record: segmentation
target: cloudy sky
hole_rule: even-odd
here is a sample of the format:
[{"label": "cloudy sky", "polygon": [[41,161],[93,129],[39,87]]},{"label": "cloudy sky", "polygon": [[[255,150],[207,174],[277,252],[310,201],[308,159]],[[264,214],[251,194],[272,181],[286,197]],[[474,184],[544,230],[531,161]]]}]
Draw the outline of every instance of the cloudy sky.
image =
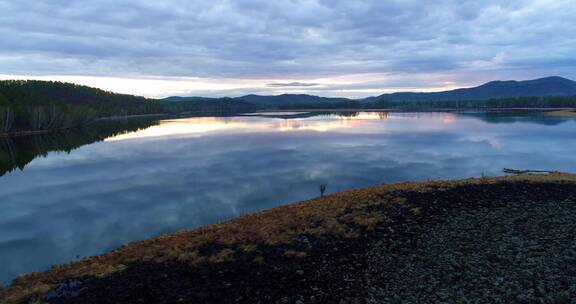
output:
[{"label": "cloudy sky", "polygon": [[83,1],[53,0],[0,0],[0,79],[20,78],[70,81],[120,92],[156,97],[175,95],[236,96],[251,93],[267,94],[306,93],[328,96],[362,97],[394,91],[429,91],[471,86],[495,79],[527,79],[555,75],[576,79],[576,0],[442,0],[432,1],[410,0],[201,0],[99,0]]}]

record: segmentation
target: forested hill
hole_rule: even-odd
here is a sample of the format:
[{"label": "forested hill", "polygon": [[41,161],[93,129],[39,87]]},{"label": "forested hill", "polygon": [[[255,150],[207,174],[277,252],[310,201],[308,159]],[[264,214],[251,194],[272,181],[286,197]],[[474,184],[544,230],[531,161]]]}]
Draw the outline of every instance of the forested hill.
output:
[{"label": "forested hill", "polygon": [[158,110],[157,104],[151,100],[141,97],[123,94],[118,94],[91,87],[69,83],[46,81],[24,80],[8,80],[6,81],[0,81],[0,106],[7,106],[17,110],[22,108],[40,106],[55,106],[61,109],[65,108],[69,106],[89,108],[94,111],[100,116],[123,115],[148,113],[152,113]]},{"label": "forested hill", "polygon": [[365,101],[372,102],[380,100],[385,100],[391,102],[419,102],[442,101],[465,101],[478,100],[501,99],[525,97],[576,96],[576,82],[568,79],[556,76],[523,81],[492,81],[476,87],[459,89],[440,92],[420,93],[414,92],[401,92],[382,95],[365,99]]},{"label": "forested hill", "polygon": [[72,103],[80,105],[97,104],[106,102],[110,103],[127,104],[146,101],[147,98],[130,95],[113,93],[96,88],[70,83],[49,81],[25,80],[5,80],[0,82],[0,102],[12,104],[19,103],[23,103],[37,105],[43,105],[55,103],[65,104]]},{"label": "forested hill", "polygon": [[60,82],[28,80],[8,80],[0,82],[0,134],[53,130],[74,127],[103,117],[148,114],[179,113],[186,112],[196,114],[224,115],[255,110],[255,106],[231,99],[199,100],[193,100],[182,102],[163,101],[130,95],[114,93],[86,86]]}]

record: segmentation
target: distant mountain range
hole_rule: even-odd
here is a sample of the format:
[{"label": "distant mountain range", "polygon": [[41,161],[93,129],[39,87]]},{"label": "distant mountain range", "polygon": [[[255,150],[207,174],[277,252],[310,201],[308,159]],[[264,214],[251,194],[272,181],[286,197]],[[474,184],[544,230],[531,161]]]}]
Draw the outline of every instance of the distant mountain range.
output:
[{"label": "distant mountain range", "polygon": [[162,101],[177,102],[189,102],[204,101],[208,101],[217,99],[218,98],[200,97],[195,97],[197,96],[191,97],[184,97],[176,96],[173,96],[169,97],[161,99]]},{"label": "distant mountain range", "polygon": [[576,96],[576,82],[562,77],[555,76],[524,81],[492,81],[476,87],[457,89],[448,91],[424,93],[407,92],[391,93],[365,99],[365,101],[384,100],[396,102],[407,101],[411,102],[467,100],[482,100],[521,97],[548,96]]},{"label": "distant mountain range", "polygon": [[251,103],[264,105],[275,106],[291,104],[305,104],[328,103],[335,103],[348,102],[352,100],[345,98],[337,98],[321,97],[312,95],[302,94],[285,94],[273,96],[265,96],[250,94],[252,95],[248,95],[236,98],[235,99]]},{"label": "distant mountain range", "polygon": [[[241,101],[264,106],[281,106],[301,104],[311,105],[320,104],[339,104],[353,102],[367,103],[380,101],[403,102],[451,101],[460,100],[470,101],[522,97],[551,96],[576,96],[576,82],[562,77],[555,76],[524,81],[492,81],[476,87],[456,89],[448,91],[423,93],[415,92],[403,92],[384,94],[379,96],[360,99],[334,98],[325,97],[303,94],[285,94],[272,96],[254,95],[254,94],[233,98],[234,100]],[[210,100],[210,98],[196,97],[175,97],[166,98],[165,100],[174,101],[193,101]]]}]

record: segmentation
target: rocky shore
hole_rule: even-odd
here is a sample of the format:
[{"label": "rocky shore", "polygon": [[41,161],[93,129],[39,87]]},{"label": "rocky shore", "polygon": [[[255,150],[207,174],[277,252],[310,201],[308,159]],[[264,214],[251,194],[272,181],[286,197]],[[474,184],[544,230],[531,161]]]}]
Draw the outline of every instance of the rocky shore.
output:
[{"label": "rocky shore", "polygon": [[228,222],[126,245],[111,253],[56,267],[46,272],[22,276],[6,289],[0,291],[0,303],[338,303],[570,303],[576,296],[576,175],[546,174],[490,178],[384,185],[349,191],[244,216]]}]

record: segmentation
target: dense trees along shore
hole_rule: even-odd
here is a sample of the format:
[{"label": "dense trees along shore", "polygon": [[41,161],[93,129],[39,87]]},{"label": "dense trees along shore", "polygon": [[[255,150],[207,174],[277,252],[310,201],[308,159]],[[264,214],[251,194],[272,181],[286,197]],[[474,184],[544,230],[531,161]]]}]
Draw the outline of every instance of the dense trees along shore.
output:
[{"label": "dense trees along shore", "polygon": [[230,99],[220,99],[208,102],[200,100],[193,102],[170,102],[123,94],[117,94],[94,88],[74,84],[58,82],[12,80],[0,81],[0,134],[8,134],[65,129],[88,123],[103,117],[166,113],[167,114],[186,112],[222,115],[242,111],[249,111],[253,109],[252,105]]},{"label": "dense trees along shore", "polygon": [[325,98],[309,95],[247,96],[235,98],[182,98],[150,99],[132,95],[118,94],[90,87],[67,83],[40,81],[6,80],[0,82],[0,136],[44,132],[72,128],[106,117],[154,114],[178,114],[183,113],[195,115],[230,115],[255,111],[261,109],[324,109],[328,110],[349,109],[388,109],[402,111],[467,110],[528,108],[533,109],[576,108],[576,96],[548,96],[507,98],[483,100],[450,100],[404,101],[388,100],[386,95],[363,99]]}]

